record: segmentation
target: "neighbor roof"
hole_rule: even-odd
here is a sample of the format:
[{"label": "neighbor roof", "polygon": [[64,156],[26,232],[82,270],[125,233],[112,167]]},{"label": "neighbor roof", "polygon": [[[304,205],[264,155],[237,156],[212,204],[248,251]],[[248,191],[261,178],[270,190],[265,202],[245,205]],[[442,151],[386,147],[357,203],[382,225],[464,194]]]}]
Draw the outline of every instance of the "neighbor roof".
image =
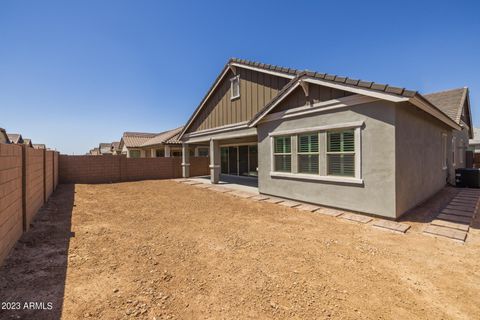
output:
[{"label": "neighbor roof", "polygon": [[22,138],[21,134],[9,133],[7,135],[11,143],[15,143],[15,144],[19,143],[22,139]]},{"label": "neighbor roof", "polygon": [[462,111],[468,92],[468,88],[460,88],[447,90],[424,95],[424,97],[439,108],[453,120],[459,124],[460,122]]},{"label": "neighbor roof", "polygon": [[10,140],[4,128],[0,128],[0,135],[1,139],[0,142],[2,142],[8,144],[10,143]]},{"label": "neighbor roof", "polygon": [[480,144],[480,128],[473,128],[473,138],[469,140],[469,143],[470,145],[475,144]]},{"label": "neighbor roof", "polygon": [[116,141],[118,142],[112,142],[111,144],[111,148],[114,150],[119,150],[120,142]]},{"label": "neighbor roof", "polygon": [[137,147],[141,147],[143,143],[154,137],[158,135],[158,133],[151,133],[129,132],[124,132],[122,139],[123,142],[127,148]]},{"label": "neighbor roof", "polygon": [[23,140],[23,144],[27,145],[31,147],[33,147],[33,145],[31,141],[32,140],[28,138],[24,138]]},{"label": "neighbor roof", "polygon": [[181,142],[182,141],[178,140],[179,135],[183,128],[183,126],[177,128],[160,133],[154,137],[144,142],[141,146],[146,147],[144,146],[149,146],[163,144],[180,144]]},{"label": "neighbor roof", "polygon": [[33,144],[33,148],[38,149],[46,149],[46,145],[44,144]]}]

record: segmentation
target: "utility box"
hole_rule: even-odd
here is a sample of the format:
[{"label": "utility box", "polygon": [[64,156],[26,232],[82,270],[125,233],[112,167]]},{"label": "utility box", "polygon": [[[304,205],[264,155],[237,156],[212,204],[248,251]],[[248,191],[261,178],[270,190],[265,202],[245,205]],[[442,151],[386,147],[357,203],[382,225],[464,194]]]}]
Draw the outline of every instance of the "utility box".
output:
[{"label": "utility box", "polygon": [[456,187],[473,188],[480,188],[480,168],[463,168],[459,169],[455,169],[455,175]]}]

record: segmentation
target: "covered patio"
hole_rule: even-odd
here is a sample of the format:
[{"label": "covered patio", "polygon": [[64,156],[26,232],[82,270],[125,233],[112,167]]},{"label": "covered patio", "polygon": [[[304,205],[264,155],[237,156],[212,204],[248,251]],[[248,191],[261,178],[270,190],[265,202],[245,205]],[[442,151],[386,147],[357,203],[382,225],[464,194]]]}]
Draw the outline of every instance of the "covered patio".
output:
[{"label": "covered patio", "polygon": [[[219,180],[216,184],[227,187],[227,188],[252,193],[259,194],[258,187],[258,179],[253,177],[234,176],[230,175],[220,174]],[[210,176],[201,176],[189,178],[189,180],[211,185],[212,184]]]}]

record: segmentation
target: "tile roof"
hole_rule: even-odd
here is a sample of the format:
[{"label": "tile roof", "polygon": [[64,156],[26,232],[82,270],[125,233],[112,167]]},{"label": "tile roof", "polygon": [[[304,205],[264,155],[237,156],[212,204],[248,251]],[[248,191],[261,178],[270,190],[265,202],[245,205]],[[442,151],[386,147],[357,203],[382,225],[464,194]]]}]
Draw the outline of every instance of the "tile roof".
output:
[{"label": "tile roof", "polygon": [[462,110],[467,94],[468,88],[458,88],[423,95],[427,100],[436,106],[446,114],[453,120],[457,123],[460,123],[461,113],[462,115]]},{"label": "tile roof", "polygon": [[120,144],[120,142],[116,141],[118,142],[112,142],[111,145],[112,150],[119,150]]},{"label": "tile roof", "polygon": [[228,62],[233,62],[247,66],[254,67],[270,71],[282,72],[294,76],[306,76],[319,79],[330,82],[365,89],[369,89],[375,91],[398,95],[406,97],[412,97],[418,92],[416,91],[407,89],[403,87],[397,87],[386,84],[377,83],[370,81],[355,79],[344,76],[330,74],[310,71],[308,70],[300,70],[282,67],[239,59],[233,58]]},{"label": "tile roof", "polygon": [[143,143],[154,137],[158,135],[158,133],[151,133],[131,132],[124,132],[123,136],[122,137],[123,142],[127,148],[137,147],[141,147]]},{"label": "tile roof", "polygon": [[183,126],[177,128],[163,132],[158,134],[154,137],[146,141],[141,145],[142,147],[156,145],[168,143],[169,144],[178,144],[182,143],[178,139],[180,133],[183,129]]}]

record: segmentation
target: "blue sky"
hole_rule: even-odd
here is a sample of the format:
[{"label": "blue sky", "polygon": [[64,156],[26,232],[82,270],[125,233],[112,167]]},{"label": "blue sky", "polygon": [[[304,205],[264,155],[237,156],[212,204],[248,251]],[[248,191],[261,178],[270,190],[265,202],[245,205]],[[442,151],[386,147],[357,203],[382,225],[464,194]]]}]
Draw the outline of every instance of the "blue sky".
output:
[{"label": "blue sky", "polygon": [[480,126],[480,113],[477,109],[480,93],[480,5],[478,1],[404,1],[400,2],[328,1],[197,1],[193,2],[132,0],[128,1],[4,1],[0,0],[0,124],[9,132],[18,132],[38,143],[43,143],[64,153],[84,153],[100,142],[118,141],[124,131],[158,132],[181,125],[187,120],[228,59],[236,57],[289,67],[337,74],[410,88],[424,93],[464,86],[470,87],[474,125]]}]

